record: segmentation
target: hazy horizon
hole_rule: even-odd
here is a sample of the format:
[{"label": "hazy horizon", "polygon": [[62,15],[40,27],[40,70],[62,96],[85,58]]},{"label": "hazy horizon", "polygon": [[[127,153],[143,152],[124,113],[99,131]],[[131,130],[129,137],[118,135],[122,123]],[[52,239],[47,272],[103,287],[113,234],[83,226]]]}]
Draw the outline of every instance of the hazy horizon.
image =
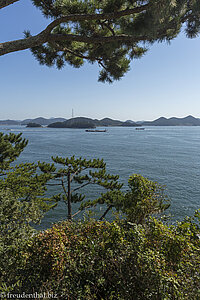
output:
[{"label": "hazy horizon", "polygon": [[[88,118],[102,120],[100,119],[109,118],[115,120],[125,121],[129,120],[137,122],[146,121],[153,121],[161,117],[164,117],[168,119],[171,118],[175,117],[176,118],[184,118],[188,116],[191,116],[195,118],[200,118],[192,115],[187,115],[181,116],[179,117],[174,115],[174,116],[167,117],[163,116],[158,116],[157,118],[149,120],[143,119],[139,120],[127,119],[123,119],[125,120],[120,119],[112,118],[108,116],[105,116],[101,118],[97,118],[93,116],[93,117],[84,116],[80,115],[82,116],[74,116],[73,118],[79,117],[83,117]],[[23,121],[27,119],[32,119],[41,118],[50,119],[63,118],[68,119],[72,118],[72,116],[68,117],[69,118],[62,116],[58,116],[54,117],[50,116],[43,116],[39,115],[41,116],[29,117],[27,117],[19,119],[8,118],[4,119],[0,119],[0,121],[12,120],[15,121]]]}]

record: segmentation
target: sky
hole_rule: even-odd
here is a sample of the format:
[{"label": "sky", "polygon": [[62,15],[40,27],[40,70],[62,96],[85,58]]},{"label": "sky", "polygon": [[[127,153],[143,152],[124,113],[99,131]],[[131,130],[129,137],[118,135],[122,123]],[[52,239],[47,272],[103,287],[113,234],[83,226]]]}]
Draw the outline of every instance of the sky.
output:
[{"label": "sky", "polygon": [[[61,70],[40,65],[34,58],[29,50],[8,54],[0,57],[0,120],[11,119],[20,120],[42,116],[47,118],[54,117],[71,118],[73,108],[74,116],[82,116],[100,119],[107,117],[122,120],[153,120],[163,116],[168,118],[173,116],[180,117],[191,115],[200,118],[200,37],[193,39],[187,39],[183,33],[169,44],[163,43],[154,44],[149,50],[145,56],[131,63],[131,69],[122,79],[111,84],[98,82],[98,76],[99,66],[87,64],[77,70],[68,65]],[[0,42],[23,38],[23,30],[30,30],[33,35],[39,33],[50,21],[42,16],[41,12],[33,6],[29,0],[20,0],[19,2],[0,10]]]}]

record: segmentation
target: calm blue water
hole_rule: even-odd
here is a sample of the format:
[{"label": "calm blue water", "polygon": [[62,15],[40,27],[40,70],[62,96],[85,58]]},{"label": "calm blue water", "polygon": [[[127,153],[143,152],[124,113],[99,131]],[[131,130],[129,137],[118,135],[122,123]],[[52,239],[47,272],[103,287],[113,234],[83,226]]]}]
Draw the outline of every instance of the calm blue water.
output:
[{"label": "calm blue water", "polygon": [[[142,131],[138,131],[133,128],[109,127],[107,133],[88,133],[83,130],[76,129],[30,128],[11,126],[5,126],[11,129],[15,133],[23,132],[23,136],[29,140],[28,145],[17,162],[35,162],[39,160],[49,162],[51,161],[51,156],[62,156],[66,157],[72,155],[85,157],[88,159],[99,158],[103,158],[107,165],[107,169],[109,173],[120,175],[120,179],[126,186],[129,175],[137,173],[166,186],[166,191],[171,200],[171,213],[178,219],[182,219],[184,216],[193,214],[195,210],[199,208],[200,198],[200,127],[147,127]],[[66,210],[64,205],[60,204],[56,209],[48,213],[43,222],[43,227],[49,226],[53,222],[66,218]],[[89,196],[94,197],[98,195],[99,190],[89,189]],[[2,125],[1,131],[8,133]],[[73,207],[75,212],[77,207]],[[100,207],[99,210],[104,209]]]}]

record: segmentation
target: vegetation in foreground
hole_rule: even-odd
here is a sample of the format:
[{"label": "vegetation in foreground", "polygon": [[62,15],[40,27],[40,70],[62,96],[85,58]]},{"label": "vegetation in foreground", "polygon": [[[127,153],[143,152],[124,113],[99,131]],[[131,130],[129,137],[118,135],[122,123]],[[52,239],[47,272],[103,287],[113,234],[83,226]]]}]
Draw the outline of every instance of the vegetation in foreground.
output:
[{"label": "vegetation in foreground", "polygon": [[[21,136],[12,134],[6,135],[0,134],[0,169],[1,173],[0,188],[0,293],[45,293],[57,294],[59,299],[160,299],[200,299],[200,284],[199,280],[200,270],[200,214],[197,210],[193,218],[187,218],[173,225],[168,225],[161,215],[169,206],[168,202],[161,186],[139,175],[130,175],[128,191],[123,192],[117,176],[106,174],[105,163],[99,160],[87,161],[83,159],[67,158],[54,158],[54,164],[22,164],[14,167],[12,163],[20,154],[28,143]],[[67,203],[80,200],[80,209],[100,204],[105,204],[105,211],[101,220],[93,219],[88,215],[84,220],[74,221],[71,216],[67,221],[53,225],[50,229],[40,232],[33,229],[33,224],[39,222],[45,212],[55,206],[57,202],[63,200]],[[83,201],[83,195],[72,194],[72,180],[65,182],[65,175],[68,180],[76,177],[77,188],[85,184],[98,184],[104,189],[100,197],[93,201]],[[50,198],[45,197],[45,191],[48,183],[53,183],[60,180],[63,192]],[[117,213],[114,221],[109,222],[105,219],[107,212],[114,208]],[[62,169],[57,169],[55,164],[61,165]],[[94,167],[98,168],[92,171]]]}]

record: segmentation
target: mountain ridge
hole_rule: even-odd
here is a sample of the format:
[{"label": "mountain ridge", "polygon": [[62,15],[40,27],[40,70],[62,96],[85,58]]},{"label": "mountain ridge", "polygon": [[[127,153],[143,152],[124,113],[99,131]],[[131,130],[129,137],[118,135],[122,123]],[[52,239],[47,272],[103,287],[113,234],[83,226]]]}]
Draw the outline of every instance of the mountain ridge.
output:
[{"label": "mountain ridge", "polygon": [[182,118],[173,117],[169,118],[161,117],[153,121],[145,121],[140,124],[143,126],[200,126],[200,119],[198,118],[196,118],[190,115],[187,116]]},{"label": "mountain ridge", "polygon": [[[59,124],[62,128],[62,126],[71,123],[70,127],[75,121],[76,120],[82,120],[86,119],[91,122],[90,125],[93,126],[105,126],[103,127],[112,126],[126,126],[130,127],[143,126],[200,126],[200,118],[196,118],[191,115],[188,115],[188,116],[180,118],[176,117],[172,117],[168,118],[162,116],[152,121],[139,121],[135,122],[131,120],[124,121],[116,120],[106,117],[100,120],[96,119],[81,117],[79,117],[68,119],[60,117],[56,118],[49,118],[39,117],[30,119],[20,120],[13,120],[9,119],[5,120],[0,120],[0,125],[26,125],[29,123],[36,123],[43,126],[48,126],[52,124],[66,122],[64,123],[66,124]],[[70,123],[66,123],[68,121]]]}]

